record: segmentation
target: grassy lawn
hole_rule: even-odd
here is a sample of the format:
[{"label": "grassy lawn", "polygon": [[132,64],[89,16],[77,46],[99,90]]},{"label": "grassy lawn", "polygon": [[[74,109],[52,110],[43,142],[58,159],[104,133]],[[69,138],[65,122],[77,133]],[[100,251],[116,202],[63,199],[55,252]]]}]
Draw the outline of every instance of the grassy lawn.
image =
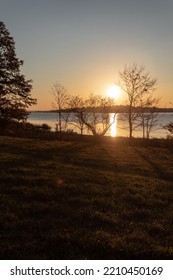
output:
[{"label": "grassy lawn", "polygon": [[82,142],[71,142],[38,140],[4,137],[0,137],[0,259],[7,259],[173,259],[173,156],[171,150],[167,147],[134,145],[124,141]]}]

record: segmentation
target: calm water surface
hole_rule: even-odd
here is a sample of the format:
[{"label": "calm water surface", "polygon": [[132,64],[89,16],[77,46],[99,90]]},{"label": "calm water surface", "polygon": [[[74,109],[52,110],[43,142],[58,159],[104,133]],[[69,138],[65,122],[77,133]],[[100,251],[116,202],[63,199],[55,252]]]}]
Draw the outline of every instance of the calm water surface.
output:
[{"label": "calm water surface", "polygon": [[[28,118],[28,121],[34,124],[41,124],[45,123],[51,126],[52,130],[55,130],[56,125],[58,116],[57,113],[51,112],[31,112]],[[128,125],[127,121],[122,121],[122,113],[117,113],[115,121],[112,125],[108,131],[106,135],[109,136],[115,137],[117,136],[121,136],[128,137],[129,133],[128,132]],[[159,120],[157,126],[153,128],[155,129],[150,133],[150,138],[166,138],[167,134],[166,130],[162,128],[164,125],[172,121],[173,121],[173,113],[159,113]],[[138,128],[137,130],[133,132],[133,136],[136,137],[142,137],[142,132],[141,128]],[[75,126],[71,125],[69,125],[69,129],[73,129],[74,132],[80,133]],[[110,123],[112,122],[114,114],[110,114]],[[88,131],[85,131],[84,134],[89,134]]]}]

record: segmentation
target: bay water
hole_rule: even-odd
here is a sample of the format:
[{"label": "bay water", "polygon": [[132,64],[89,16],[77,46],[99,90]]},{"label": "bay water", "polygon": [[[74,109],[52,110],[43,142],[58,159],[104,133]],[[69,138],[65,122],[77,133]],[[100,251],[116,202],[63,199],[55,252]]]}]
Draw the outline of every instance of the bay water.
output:
[{"label": "bay water", "polygon": [[[58,118],[58,114],[55,112],[39,112],[33,111],[29,113],[28,122],[39,125],[44,123],[49,125],[53,131],[56,129],[56,126]],[[168,134],[168,132],[162,127],[165,125],[169,123],[169,122],[173,122],[173,113],[171,112],[168,112],[164,113],[158,113],[158,120],[157,125],[153,127],[153,129],[150,133],[150,138],[166,138]],[[122,120],[122,113],[117,113],[116,116],[115,120],[111,126],[110,127],[106,134],[106,136],[110,136],[114,137],[119,136],[128,137],[129,133],[127,120]],[[139,127],[133,132],[133,137],[142,137],[142,129],[143,128]],[[68,125],[68,129],[77,133],[80,133],[79,129],[75,126],[75,123],[72,123]],[[113,119],[114,115],[114,114],[110,113],[110,122],[111,124]],[[84,130],[84,134],[92,134],[86,130]]]}]

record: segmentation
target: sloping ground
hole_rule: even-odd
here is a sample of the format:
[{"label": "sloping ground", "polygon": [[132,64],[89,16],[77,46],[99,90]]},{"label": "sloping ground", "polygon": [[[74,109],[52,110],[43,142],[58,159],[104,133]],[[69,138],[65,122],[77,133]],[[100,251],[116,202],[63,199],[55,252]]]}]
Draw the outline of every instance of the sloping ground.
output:
[{"label": "sloping ground", "polygon": [[0,137],[0,259],[7,259],[173,259],[173,157],[170,150],[165,147],[135,145],[120,141],[102,143],[49,141]]}]

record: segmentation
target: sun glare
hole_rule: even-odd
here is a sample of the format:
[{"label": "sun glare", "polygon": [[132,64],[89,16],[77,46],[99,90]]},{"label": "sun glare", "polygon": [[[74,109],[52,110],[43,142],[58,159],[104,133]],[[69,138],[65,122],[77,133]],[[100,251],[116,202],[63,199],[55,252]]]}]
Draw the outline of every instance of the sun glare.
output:
[{"label": "sun glare", "polygon": [[120,97],[121,93],[121,88],[117,85],[112,85],[114,86],[110,86],[107,90],[106,92],[109,97],[114,98],[116,99]]}]

